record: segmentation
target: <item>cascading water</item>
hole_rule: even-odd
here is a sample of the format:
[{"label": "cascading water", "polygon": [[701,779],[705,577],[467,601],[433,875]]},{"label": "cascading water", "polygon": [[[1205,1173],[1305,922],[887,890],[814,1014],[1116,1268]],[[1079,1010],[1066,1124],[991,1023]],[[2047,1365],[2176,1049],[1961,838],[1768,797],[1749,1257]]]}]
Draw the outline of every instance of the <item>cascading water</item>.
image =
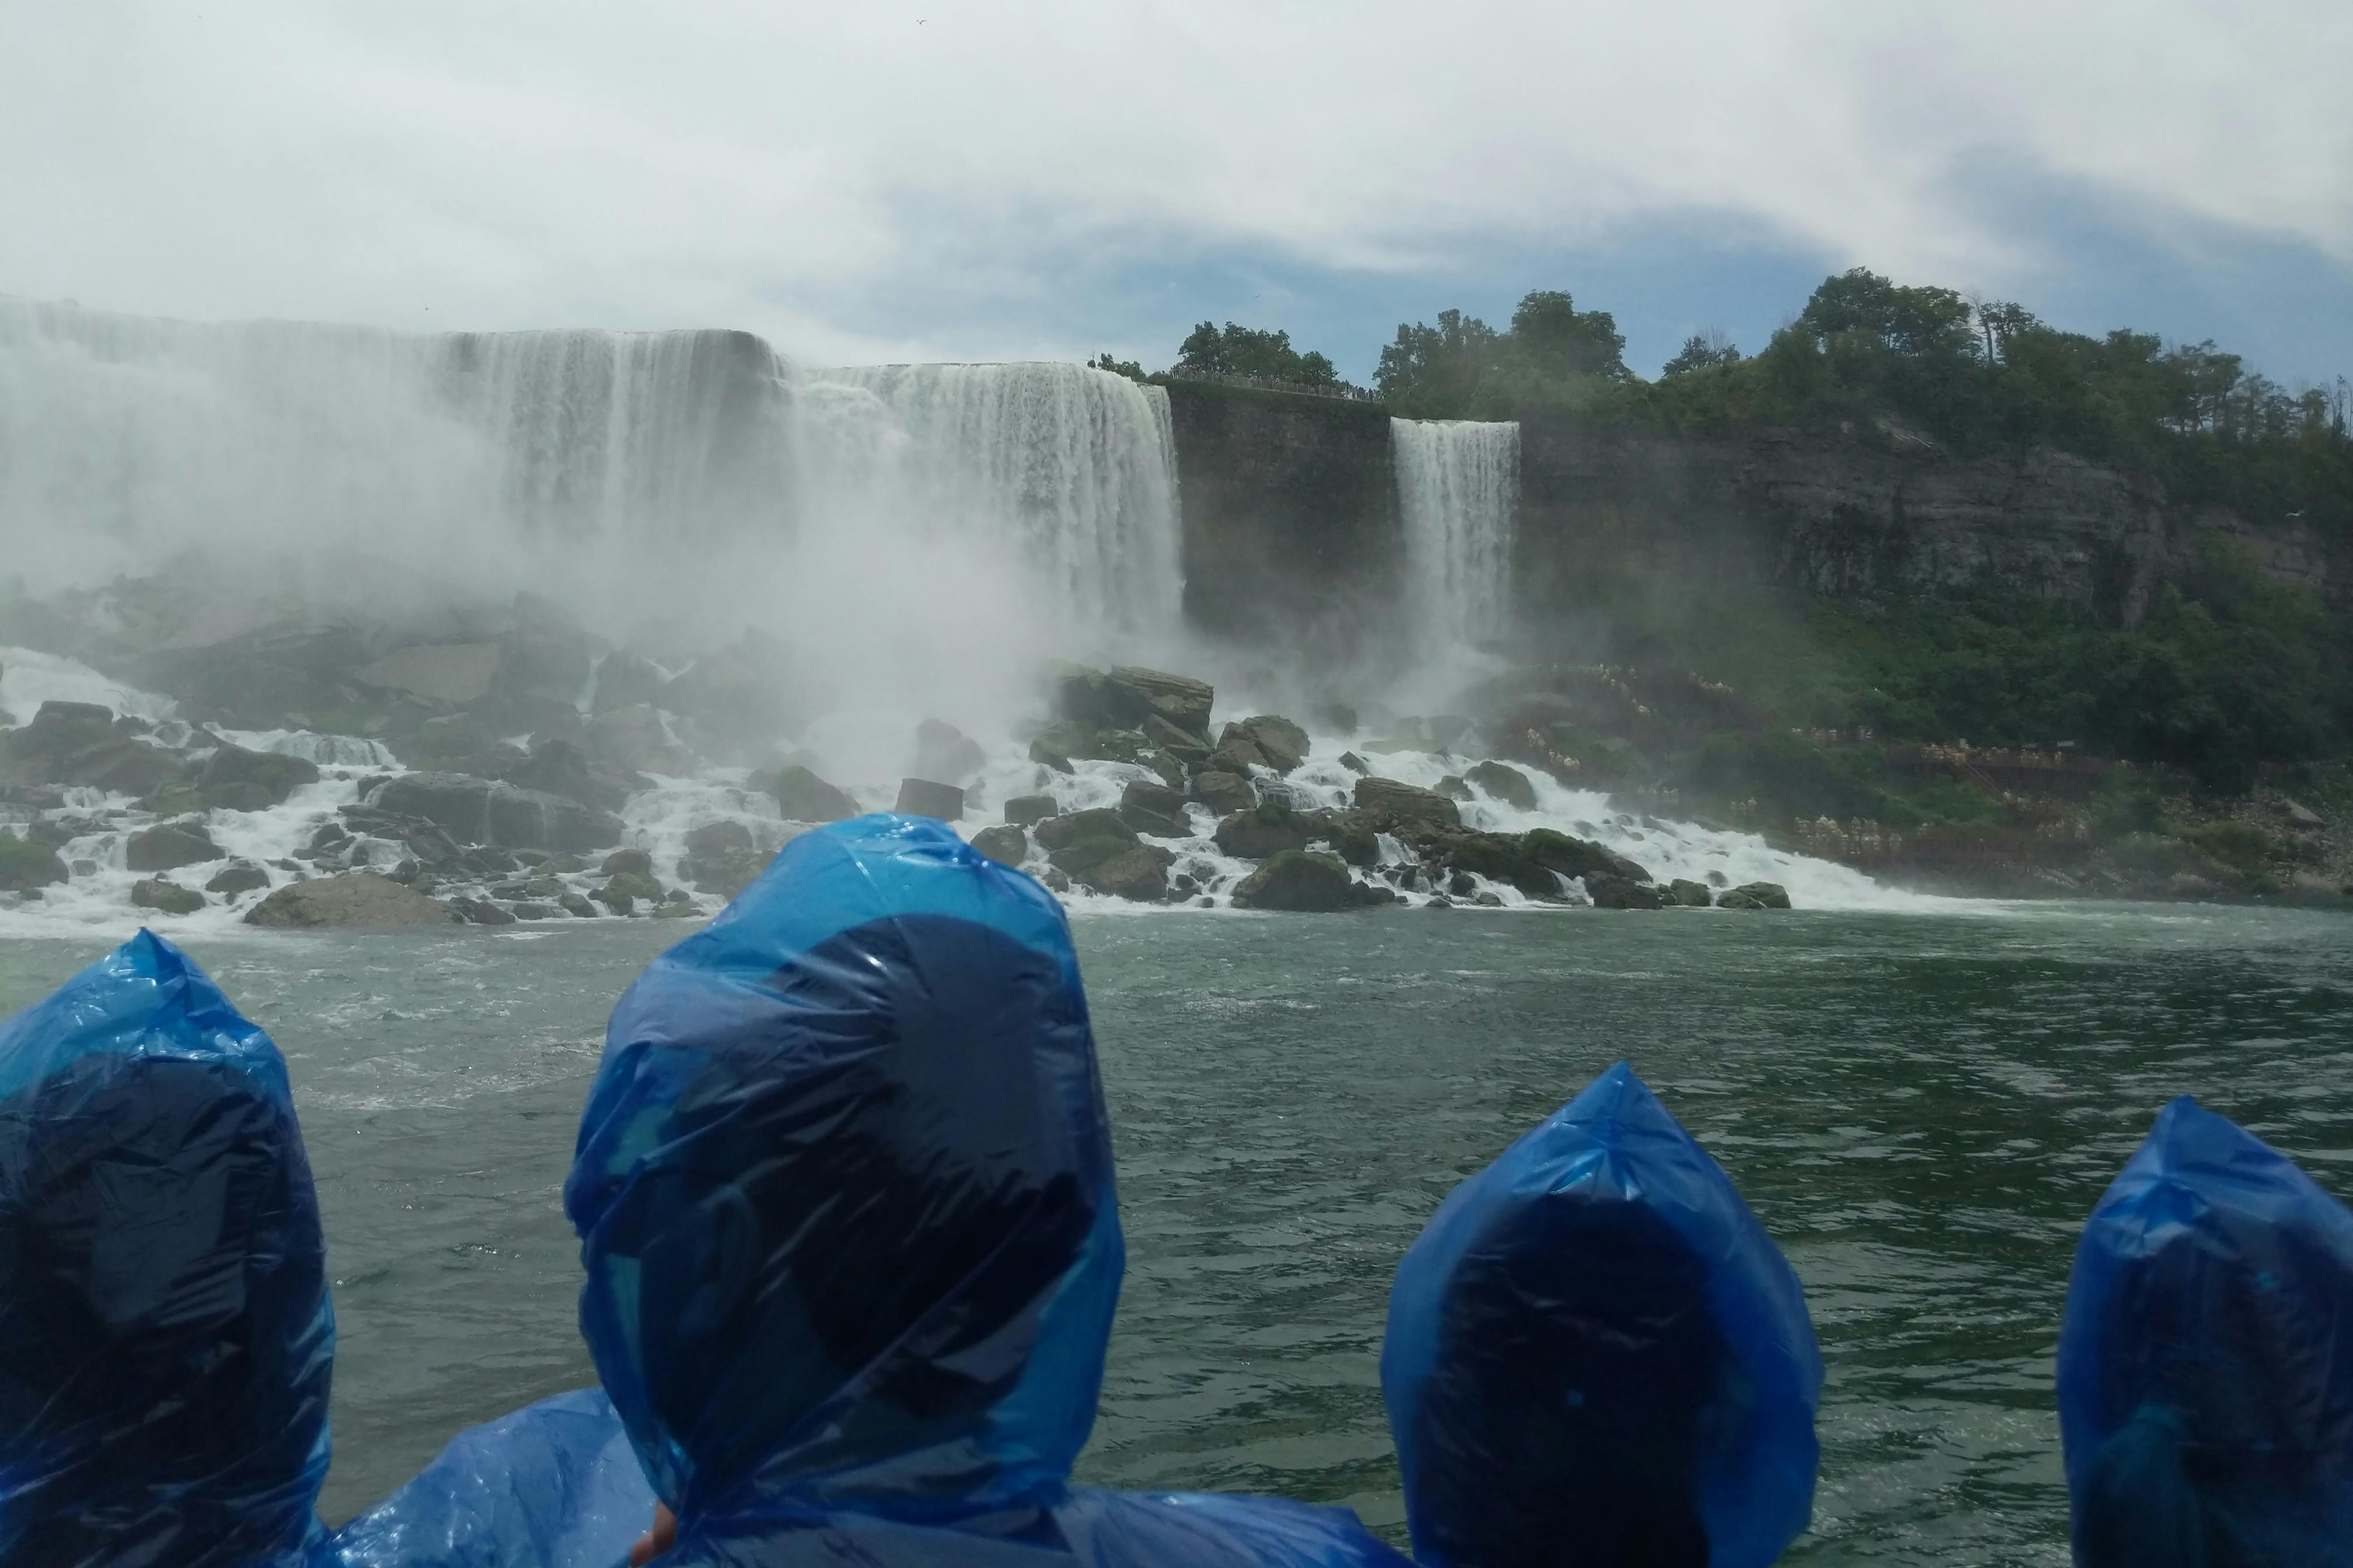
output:
[{"label": "cascading water", "polygon": [[1084,630],[1154,644],[1174,630],[1181,597],[1174,441],[1166,391],[1104,372],[1060,363],[900,365],[814,372],[811,379],[871,392],[905,438],[895,450],[900,501],[921,522],[1010,548]]},{"label": "cascading water", "polygon": [[1441,659],[1502,638],[1508,628],[1510,555],[1518,501],[1520,431],[1517,423],[1392,419],[1392,443],[1419,656],[1425,660]]}]

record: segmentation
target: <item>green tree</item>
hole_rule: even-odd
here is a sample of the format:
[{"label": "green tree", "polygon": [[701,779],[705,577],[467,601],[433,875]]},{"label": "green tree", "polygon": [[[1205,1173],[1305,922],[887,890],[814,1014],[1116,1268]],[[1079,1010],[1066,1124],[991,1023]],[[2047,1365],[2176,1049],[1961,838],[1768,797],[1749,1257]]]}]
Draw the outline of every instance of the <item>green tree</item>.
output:
[{"label": "green tree", "polygon": [[1181,342],[1176,368],[1195,374],[1254,375],[1310,385],[1335,386],[1341,381],[1332,362],[1320,352],[1301,353],[1293,349],[1287,331],[1250,329],[1228,321],[1222,328],[1205,320]]},{"label": "green tree", "polygon": [[1119,361],[1107,351],[1086,362],[1086,367],[1125,376],[1130,379],[1141,382],[1145,379],[1145,374],[1139,361]]},{"label": "green tree", "polygon": [[1707,332],[1688,337],[1678,353],[1665,363],[1662,371],[1662,377],[1685,374],[1703,370],[1726,367],[1740,363],[1743,357],[1740,351],[1720,329],[1710,329]]}]

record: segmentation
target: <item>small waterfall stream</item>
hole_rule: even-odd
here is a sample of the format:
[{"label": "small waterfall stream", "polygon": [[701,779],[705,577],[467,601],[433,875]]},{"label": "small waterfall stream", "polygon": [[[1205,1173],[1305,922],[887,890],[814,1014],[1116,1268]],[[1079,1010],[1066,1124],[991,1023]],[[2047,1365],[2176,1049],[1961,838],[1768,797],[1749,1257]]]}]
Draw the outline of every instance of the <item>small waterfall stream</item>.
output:
[{"label": "small waterfall stream", "polygon": [[1390,422],[1417,651],[1425,659],[1438,659],[1496,640],[1508,629],[1510,552],[1518,502],[1520,430],[1516,423],[1397,419]]}]

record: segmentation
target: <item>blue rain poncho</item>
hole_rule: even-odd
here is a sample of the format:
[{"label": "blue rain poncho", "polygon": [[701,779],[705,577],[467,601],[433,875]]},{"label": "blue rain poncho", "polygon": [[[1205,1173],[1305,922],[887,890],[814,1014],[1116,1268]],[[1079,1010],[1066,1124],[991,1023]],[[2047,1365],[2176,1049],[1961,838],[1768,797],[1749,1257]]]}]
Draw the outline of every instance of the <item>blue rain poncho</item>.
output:
[{"label": "blue rain poncho", "polygon": [[1824,1374],[1799,1280],[1723,1172],[1622,1062],[1450,1194],[1402,1261],[1392,1295],[1380,1373],[1399,1459],[1417,1559],[1428,1568],[1763,1568],[1809,1521],[1819,1454],[1813,1422]]},{"label": "blue rain poncho", "polygon": [[2075,1259],[2058,1356],[2058,1395],[2077,1563],[2084,1568],[2343,1568],[2353,1563],[2353,1216],[2286,1158],[2232,1122],[2183,1098],[2169,1105],[2087,1221]]},{"label": "blue rain poncho", "polygon": [[279,1052],[179,951],[145,931],[0,1027],[0,1562],[64,1568],[156,1564],[180,1568],[293,1568],[318,1542],[312,1504],[328,1463],[328,1403],[333,1338],[316,1201]]},{"label": "blue rain poncho", "polygon": [[583,1242],[582,1327],[607,1392],[657,1491],[679,1514],[679,1544],[665,1564],[1059,1564],[1330,1568],[1403,1563],[1342,1510],[1249,1498],[1073,1491],[1066,1479],[1092,1423],[1124,1259],[1106,1120],[1084,996],[1063,910],[1034,880],[978,856],[936,821],[873,815],[799,837],[712,924],[655,961],[616,1007],[564,1199]]}]

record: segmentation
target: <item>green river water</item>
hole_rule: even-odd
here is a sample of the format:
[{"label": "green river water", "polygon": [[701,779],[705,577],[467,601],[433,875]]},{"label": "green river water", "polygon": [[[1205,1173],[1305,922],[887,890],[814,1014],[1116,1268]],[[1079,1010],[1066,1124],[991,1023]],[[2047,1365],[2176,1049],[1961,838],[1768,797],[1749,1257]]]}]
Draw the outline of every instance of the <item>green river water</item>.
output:
[{"label": "green river water", "polygon": [[[2353,1195],[2353,918],[2293,911],[2052,906],[1963,913],[1775,915],[1422,912],[1322,917],[1084,917],[1076,923],[1113,1116],[1131,1262],[1097,1430],[1081,1478],[1103,1485],[1256,1489],[1349,1505],[1394,1540],[1403,1517],[1376,1376],[1388,1285],[1401,1251],[1451,1184],[1624,1056],[1726,1167],[1803,1278],[1829,1367],[1815,1525],[1785,1562],[2062,1565],[2066,1521],[2050,1377],[2069,1260],[2078,1225],[2167,1098],[2190,1091],[2286,1150],[2340,1195]],[[404,1480],[457,1428],[593,1377],[572,1319],[577,1262],[557,1197],[607,1008],[639,967],[680,930],[665,922],[589,922],[558,931],[211,938],[193,951],[288,1055],[326,1215],[341,1335],[326,1518],[339,1520]],[[0,1012],[24,1006],[99,952],[94,942],[0,942]]]}]

